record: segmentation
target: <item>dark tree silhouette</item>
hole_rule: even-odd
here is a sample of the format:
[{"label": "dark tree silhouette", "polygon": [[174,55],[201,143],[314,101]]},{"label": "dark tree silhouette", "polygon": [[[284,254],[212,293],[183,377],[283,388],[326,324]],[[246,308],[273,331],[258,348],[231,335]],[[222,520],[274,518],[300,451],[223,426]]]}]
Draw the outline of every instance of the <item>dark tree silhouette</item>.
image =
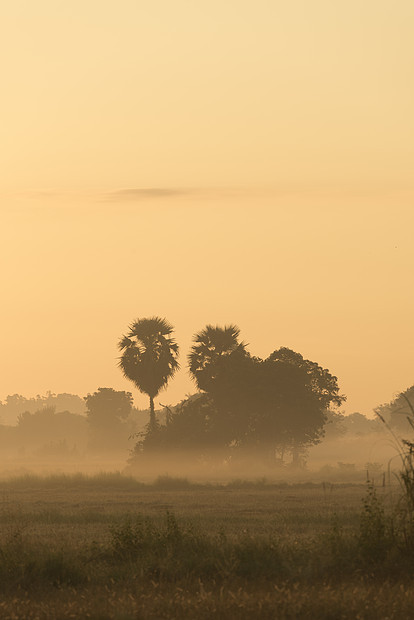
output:
[{"label": "dark tree silhouette", "polygon": [[196,394],[188,397],[169,410],[169,421],[164,425],[159,425],[155,433],[151,434],[149,441],[146,435],[135,447],[135,454],[138,455],[142,452],[154,450],[193,450],[202,454],[211,449],[223,444],[222,437],[217,431],[215,406],[211,398],[206,394]]},{"label": "dark tree silhouette", "polygon": [[255,367],[254,402],[256,406],[252,411],[250,418],[250,431],[248,439],[253,440],[259,445],[277,446],[291,450],[293,455],[301,448],[317,443],[323,435],[323,428],[326,421],[326,409],[317,392],[313,390],[311,379],[303,367],[280,360],[257,361]]},{"label": "dark tree silhouette", "polygon": [[119,364],[125,377],[132,381],[139,390],[149,396],[150,402],[150,415],[149,430],[153,431],[157,426],[154,405],[154,399],[162,388],[166,387],[167,383],[179,367],[177,359],[179,350],[178,345],[172,337],[173,327],[167,320],[156,317],[135,320],[130,326],[128,334],[121,339],[118,346],[122,354]]},{"label": "dark tree silhouette", "polygon": [[320,402],[323,408],[328,409],[329,405],[339,406],[346,400],[345,396],[339,394],[338,380],[336,376],[331,375],[329,371],[323,368],[315,362],[304,359],[302,355],[286,347],[282,347],[275,351],[267,358],[266,362],[281,362],[286,363],[301,369],[307,374],[310,386],[313,392]]},{"label": "dark tree silhouette", "polygon": [[69,411],[75,414],[85,414],[85,404],[82,398],[76,395],[63,393],[61,394],[55,394],[49,391],[45,396],[36,395],[36,397],[26,398],[18,394],[10,395],[2,402],[0,402],[0,419],[8,424],[15,424],[17,420],[18,415],[25,412],[33,413],[45,408],[54,407],[57,412]]},{"label": "dark tree silhouette", "polygon": [[391,402],[380,405],[374,409],[377,416],[378,420],[384,419],[389,426],[399,432],[408,433],[408,432],[412,433],[412,419],[413,413],[412,408],[414,401],[414,385],[413,385],[397,395]]},{"label": "dark tree silhouette", "polygon": [[125,420],[131,413],[133,404],[132,393],[123,391],[117,391],[112,388],[99,388],[97,392],[87,395],[84,399],[86,403],[88,420],[92,425],[105,426],[110,425],[115,419],[120,420]]},{"label": "dark tree silhouette", "polygon": [[249,355],[244,344],[239,342],[240,330],[233,325],[222,328],[209,325],[195,336],[192,349],[189,356],[189,369],[199,388],[205,392],[214,403],[217,413],[209,420],[215,427],[214,437],[220,436],[227,445],[248,446],[284,446],[290,449],[298,449],[318,442],[322,436],[328,407],[339,406],[345,399],[339,392],[337,378],[316,363],[305,359],[302,355],[284,347],[274,352],[265,360]]},{"label": "dark tree silhouette", "polygon": [[131,392],[117,391],[111,388],[99,388],[98,391],[88,395],[84,398],[87,409],[87,418],[89,425],[89,447],[93,449],[118,449],[124,445],[128,433],[125,422],[132,411],[133,401]]},{"label": "dark tree silhouette", "polygon": [[15,440],[21,448],[35,449],[44,448],[48,444],[57,446],[65,442],[67,450],[69,445],[73,446],[82,444],[86,438],[86,431],[87,425],[85,416],[71,413],[67,411],[56,412],[54,407],[44,407],[32,413],[28,411],[19,414],[15,431]]},{"label": "dark tree silhouette", "polygon": [[221,370],[226,364],[226,360],[231,356],[233,360],[238,357],[243,357],[247,355],[245,349],[245,344],[239,342],[240,329],[234,325],[229,325],[222,328],[218,326],[207,325],[205,329],[197,333],[192,339],[195,343],[192,347],[188,358],[189,370],[199,389],[206,391],[211,390]]}]

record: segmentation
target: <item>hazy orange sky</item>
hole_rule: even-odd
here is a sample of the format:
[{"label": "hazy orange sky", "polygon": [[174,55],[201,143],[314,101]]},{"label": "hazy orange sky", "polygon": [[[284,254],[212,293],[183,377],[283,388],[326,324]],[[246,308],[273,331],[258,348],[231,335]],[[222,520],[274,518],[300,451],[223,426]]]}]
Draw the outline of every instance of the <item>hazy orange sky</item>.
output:
[{"label": "hazy orange sky", "polygon": [[0,166],[2,295],[0,400],[15,392],[30,396],[48,391],[84,394],[102,387],[131,390],[139,407],[148,404],[117,369],[117,342],[133,319],[159,314],[175,324],[183,369],[158,400],[172,404],[194,389],[184,367],[193,334],[208,324],[237,323],[252,353],[264,357],[280,346],[289,346],[335,373],[348,400],[346,411],[372,412],[372,408],[413,383],[414,147],[413,0],[311,0],[142,1],[138,0],[15,0],[0,4],[2,77]]}]

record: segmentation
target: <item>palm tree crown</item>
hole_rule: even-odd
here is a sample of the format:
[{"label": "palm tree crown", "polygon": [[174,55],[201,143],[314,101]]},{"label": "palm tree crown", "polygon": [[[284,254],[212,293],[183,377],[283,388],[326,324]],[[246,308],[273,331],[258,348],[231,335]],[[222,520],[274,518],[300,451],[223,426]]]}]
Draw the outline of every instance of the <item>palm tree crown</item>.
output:
[{"label": "palm tree crown", "polygon": [[155,425],[155,414],[153,400],[162,388],[166,387],[169,380],[179,368],[179,364],[177,360],[179,349],[178,345],[172,337],[173,327],[167,320],[156,317],[135,320],[130,326],[128,334],[122,337],[118,346],[122,354],[119,365],[125,377],[131,380],[141,392],[146,393],[150,398],[150,404],[151,414],[150,423]]},{"label": "palm tree crown", "polygon": [[229,356],[235,353],[240,353],[245,354],[245,344],[238,341],[240,331],[238,327],[234,325],[229,325],[222,328],[218,326],[207,325],[205,329],[195,334],[193,340],[195,343],[192,347],[188,358],[189,370],[200,389],[207,389],[210,381],[214,379],[215,374],[215,370],[221,359]]}]

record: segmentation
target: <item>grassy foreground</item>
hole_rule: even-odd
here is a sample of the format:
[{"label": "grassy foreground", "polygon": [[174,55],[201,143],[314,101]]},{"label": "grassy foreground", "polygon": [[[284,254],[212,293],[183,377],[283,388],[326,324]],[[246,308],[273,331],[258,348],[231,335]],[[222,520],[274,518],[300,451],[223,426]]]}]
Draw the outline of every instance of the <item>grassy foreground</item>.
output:
[{"label": "grassy foreground", "polygon": [[414,591],[413,584],[414,554],[404,541],[404,532],[395,533],[395,522],[389,518],[397,502],[398,488],[368,489],[362,485],[283,485],[235,483],[224,486],[191,485],[186,480],[160,479],[152,485],[144,485],[133,479],[114,474],[92,477],[79,475],[42,478],[29,476],[0,481],[0,618],[112,618],[116,619],[177,618],[322,618],[414,618]]}]

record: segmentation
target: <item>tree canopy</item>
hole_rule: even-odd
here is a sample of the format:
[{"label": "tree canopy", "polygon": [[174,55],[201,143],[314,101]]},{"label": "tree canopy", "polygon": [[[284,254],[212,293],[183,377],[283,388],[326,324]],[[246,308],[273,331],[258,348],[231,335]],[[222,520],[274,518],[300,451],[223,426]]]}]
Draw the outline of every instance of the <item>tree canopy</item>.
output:
[{"label": "tree canopy", "polygon": [[97,450],[102,449],[106,450],[118,448],[124,444],[128,434],[127,428],[125,422],[132,412],[133,402],[132,393],[123,391],[117,391],[112,388],[100,388],[95,393],[86,395],[85,400],[87,410],[87,418],[89,425],[89,447]]},{"label": "tree canopy", "polygon": [[337,378],[317,363],[306,359],[300,354],[285,347],[276,350],[264,360],[249,354],[244,343],[239,341],[240,331],[234,324],[223,327],[207,325],[205,329],[195,334],[192,348],[188,357],[189,370],[197,386],[204,394],[198,400],[184,401],[177,407],[167,426],[160,430],[159,439],[163,445],[182,446],[192,441],[199,446],[226,446],[238,449],[254,447],[268,452],[280,447],[284,449],[298,449],[317,443],[321,439],[328,409],[338,407],[346,398],[340,394]]},{"label": "tree canopy", "polygon": [[87,416],[89,423],[93,425],[104,426],[113,424],[113,420],[124,420],[130,415],[133,404],[132,393],[123,391],[117,391],[112,388],[100,388],[95,393],[89,394],[84,398],[87,409]]},{"label": "tree canopy", "polygon": [[218,326],[207,325],[205,329],[197,333],[193,338],[194,344],[191,349],[188,359],[188,364],[189,370],[199,389],[206,391],[214,387],[214,384],[223,368],[227,366],[228,358],[231,358],[231,364],[237,358],[246,357],[246,352],[244,343],[240,343],[238,339],[240,332],[239,328],[234,325],[229,325],[222,328]]},{"label": "tree canopy", "polygon": [[414,385],[401,392],[389,403],[379,405],[374,411],[380,419],[384,419],[388,425],[399,432],[408,433],[412,433],[412,425],[414,402]]}]

